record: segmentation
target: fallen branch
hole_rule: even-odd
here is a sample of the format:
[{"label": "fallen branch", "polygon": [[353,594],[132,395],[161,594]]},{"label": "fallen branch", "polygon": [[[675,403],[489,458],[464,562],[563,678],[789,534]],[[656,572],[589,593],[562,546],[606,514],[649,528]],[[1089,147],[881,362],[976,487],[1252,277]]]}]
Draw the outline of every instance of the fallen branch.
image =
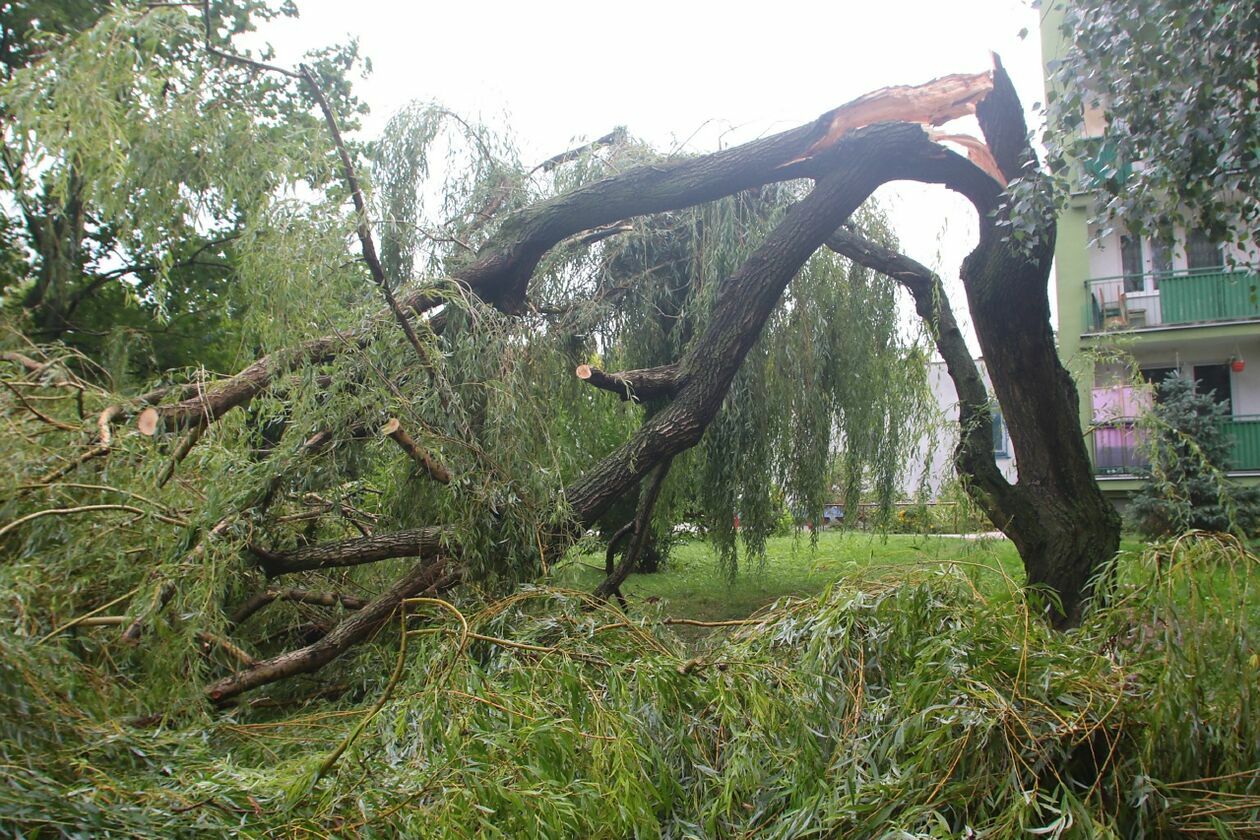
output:
[{"label": "fallen branch", "polygon": [[310,645],[258,662],[251,668],[228,676],[206,688],[205,693],[210,702],[220,704],[248,690],[298,674],[317,671],[349,648],[371,635],[398,609],[404,599],[438,588],[452,577],[447,560],[426,560],[416,565],[405,575],[361,609],[337,624],[329,633]]},{"label": "fallen branch", "polygon": [[230,641],[204,631],[197,631],[195,635],[207,648],[218,647],[237,660],[246,667],[251,668],[257,664],[255,659],[247,652]]},{"label": "fallen branch", "polygon": [[438,527],[427,527],[368,537],[314,544],[282,552],[272,552],[253,544],[247,546],[260,560],[263,568],[269,577],[310,570],[366,564],[401,557],[433,557],[443,550],[443,540],[449,535],[446,529]]},{"label": "fallen branch", "polygon": [[427,474],[436,481],[443,484],[449,484],[451,476],[448,470],[434,459],[430,453],[414,441],[401,426],[398,418],[391,418],[381,429],[382,434],[392,439],[418,464],[423,467]]},{"label": "fallen branch", "polygon": [[359,610],[368,604],[366,599],[334,592],[316,592],[295,588],[281,590],[268,589],[258,593],[247,600],[230,616],[229,621],[232,626],[240,625],[255,613],[277,600],[285,600],[314,605],[331,607],[339,605],[348,610]]}]

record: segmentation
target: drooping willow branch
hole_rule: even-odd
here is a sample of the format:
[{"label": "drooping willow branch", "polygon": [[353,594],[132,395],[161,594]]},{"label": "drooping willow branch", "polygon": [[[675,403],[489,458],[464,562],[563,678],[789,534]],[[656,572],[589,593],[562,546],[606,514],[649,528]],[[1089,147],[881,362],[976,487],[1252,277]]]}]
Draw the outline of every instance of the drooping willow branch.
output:
[{"label": "drooping willow branch", "polygon": [[999,522],[1013,515],[1012,500],[1019,491],[1005,479],[995,462],[992,443],[992,405],[982,377],[958,325],[946,292],[938,276],[920,263],[871,241],[852,230],[842,227],[827,237],[826,246],[837,253],[893,279],[911,294],[917,313],[926,325],[953,381],[959,398],[959,426],[961,430],[956,457],[959,472],[990,498],[990,511],[1007,511],[994,517]]}]

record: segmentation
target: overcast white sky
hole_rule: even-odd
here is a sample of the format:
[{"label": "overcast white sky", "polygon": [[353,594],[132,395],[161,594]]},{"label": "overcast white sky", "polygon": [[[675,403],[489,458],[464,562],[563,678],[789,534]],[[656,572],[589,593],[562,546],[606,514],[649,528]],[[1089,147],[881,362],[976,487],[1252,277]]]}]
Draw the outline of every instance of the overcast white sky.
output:
[{"label": "overcast white sky", "polygon": [[[372,110],[365,132],[373,136],[393,112],[413,99],[440,101],[457,112],[511,125],[526,160],[540,160],[572,146],[575,139],[598,137],[620,124],[660,148],[706,151],[798,125],[867,91],[887,85],[920,83],[937,76],[986,69],[990,50],[999,52],[1027,107],[1043,98],[1037,14],[1025,0],[888,0],[818,3],[783,0],[761,3],[640,0],[629,4],[578,2],[390,2],[383,0],[298,0],[301,18],[270,25],[259,34],[277,47],[280,61],[295,64],[304,49],[356,36],[375,71],[356,88]],[[951,278],[976,237],[974,213],[966,201],[937,188],[907,185],[887,188],[879,194],[891,208],[905,252]],[[961,291],[954,282],[950,294],[961,317]]]}]

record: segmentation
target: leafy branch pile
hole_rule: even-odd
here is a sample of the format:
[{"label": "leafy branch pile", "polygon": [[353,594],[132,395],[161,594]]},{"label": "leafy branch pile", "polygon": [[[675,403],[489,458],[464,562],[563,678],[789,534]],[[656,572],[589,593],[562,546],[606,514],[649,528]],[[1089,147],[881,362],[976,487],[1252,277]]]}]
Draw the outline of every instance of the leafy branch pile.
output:
[{"label": "leafy branch pile", "polygon": [[[24,836],[91,834],[291,833],[432,836],[904,837],[1011,836],[1247,836],[1260,828],[1260,730],[1256,729],[1257,559],[1226,538],[1192,535],[1128,559],[1113,603],[1071,634],[1053,634],[1009,591],[981,594],[964,569],[928,570],[897,583],[868,580],[770,609],[697,655],[657,619],[636,620],[580,594],[531,589],[463,612],[438,599],[419,599],[355,665],[362,682],[337,701],[314,701],[295,711],[257,707],[222,719],[196,711],[123,721],[118,710],[146,708],[156,686],[105,679],[61,647],[4,637],[0,817]],[[83,629],[77,639],[86,646],[101,629]]]}]

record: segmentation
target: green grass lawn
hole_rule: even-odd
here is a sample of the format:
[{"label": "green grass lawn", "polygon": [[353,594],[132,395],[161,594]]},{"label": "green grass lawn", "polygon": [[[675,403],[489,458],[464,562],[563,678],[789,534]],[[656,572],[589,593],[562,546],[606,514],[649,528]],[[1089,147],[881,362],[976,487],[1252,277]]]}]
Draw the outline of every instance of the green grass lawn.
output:
[{"label": "green grass lawn", "polygon": [[[986,598],[1008,598],[1023,581],[1022,565],[1011,541],[1004,539],[968,539],[927,535],[829,531],[821,533],[816,546],[811,545],[808,535],[770,538],[764,562],[750,561],[741,567],[732,580],[720,566],[716,551],[700,538],[675,546],[665,569],[657,574],[633,574],[622,587],[632,612],[658,607],[663,616],[711,621],[744,618],[784,597],[801,597],[817,594],[836,581],[888,582],[950,567],[962,570]],[[603,555],[574,552],[554,571],[554,584],[590,592],[603,578]],[[1142,547],[1137,540],[1124,540],[1122,549],[1131,552]]]},{"label": "green grass lawn", "polygon": [[[814,547],[807,536],[770,538],[764,562],[751,561],[731,579],[720,566],[716,552],[703,540],[693,540],[675,547],[663,572],[633,575],[622,587],[633,611],[658,602],[665,616],[709,620],[743,618],[783,597],[813,595],[837,580],[886,580],[953,565],[963,569],[985,595],[1004,598],[1023,575],[1013,544],[1004,539],[966,540],[957,538],[917,535],[885,535],[851,532],[823,532]],[[589,591],[603,579],[601,554],[573,554],[556,570],[556,584]]]}]

